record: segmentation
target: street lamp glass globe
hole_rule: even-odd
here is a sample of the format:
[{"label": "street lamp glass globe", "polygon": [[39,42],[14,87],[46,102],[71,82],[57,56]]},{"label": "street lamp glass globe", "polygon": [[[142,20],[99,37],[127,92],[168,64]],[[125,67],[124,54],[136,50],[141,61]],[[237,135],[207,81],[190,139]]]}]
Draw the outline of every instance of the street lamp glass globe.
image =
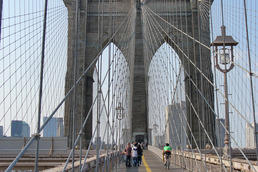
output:
[{"label": "street lamp glass globe", "polygon": [[221,48],[219,52],[220,62],[221,64],[225,65],[230,63],[230,50],[226,48],[222,48],[222,50]]},{"label": "street lamp glass globe", "polygon": [[124,116],[123,117],[123,112],[124,108],[122,106],[120,102],[119,103],[117,109],[116,107],[117,114],[117,118],[118,120],[122,120]]}]

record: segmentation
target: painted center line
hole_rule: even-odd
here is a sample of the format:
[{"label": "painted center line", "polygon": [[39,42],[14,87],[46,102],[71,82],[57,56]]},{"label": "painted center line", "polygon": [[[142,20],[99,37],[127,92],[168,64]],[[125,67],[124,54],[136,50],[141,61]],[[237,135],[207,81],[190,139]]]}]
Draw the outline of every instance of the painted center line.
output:
[{"label": "painted center line", "polygon": [[143,163],[146,169],[146,172],[152,172],[147,163],[143,154],[142,159]]}]

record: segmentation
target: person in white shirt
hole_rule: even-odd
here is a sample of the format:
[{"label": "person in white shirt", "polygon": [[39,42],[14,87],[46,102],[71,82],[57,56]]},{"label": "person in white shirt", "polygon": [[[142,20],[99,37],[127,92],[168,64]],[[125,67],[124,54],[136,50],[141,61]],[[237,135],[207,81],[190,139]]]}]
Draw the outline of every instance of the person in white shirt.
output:
[{"label": "person in white shirt", "polygon": [[133,147],[132,148],[132,152],[133,166],[137,166],[138,164],[138,158],[137,147],[137,143],[134,143]]}]

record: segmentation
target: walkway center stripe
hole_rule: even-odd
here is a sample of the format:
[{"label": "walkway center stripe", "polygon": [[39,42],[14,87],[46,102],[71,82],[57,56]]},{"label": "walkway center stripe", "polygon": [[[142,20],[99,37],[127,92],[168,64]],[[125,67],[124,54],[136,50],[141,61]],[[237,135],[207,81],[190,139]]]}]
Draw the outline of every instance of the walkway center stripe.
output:
[{"label": "walkway center stripe", "polygon": [[147,163],[144,157],[144,156],[143,154],[142,159],[143,163],[146,169],[146,172],[152,172]]}]

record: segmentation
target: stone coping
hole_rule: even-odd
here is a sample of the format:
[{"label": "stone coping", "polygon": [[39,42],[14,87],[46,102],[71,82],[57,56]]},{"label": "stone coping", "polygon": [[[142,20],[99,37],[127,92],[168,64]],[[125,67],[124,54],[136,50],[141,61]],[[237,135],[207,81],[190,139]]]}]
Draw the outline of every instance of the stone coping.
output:
[{"label": "stone coping", "polygon": [[[44,170],[42,171],[45,172],[58,172],[63,171],[63,170],[65,163],[62,163],[62,164],[56,167]],[[96,163],[96,156],[92,156],[94,157],[87,158],[86,163],[89,168],[94,167],[95,167]],[[75,161],[74,164],[74,168],[79,168],[80,164],[80,161]],[[72,169],[72,164],[70,161],[67,166],[66,171],[68,171]],[[101,155],[100,156],[100,162],[104,161],[104,157],[105,158],[107,154],[103,154]],[[111,152],[113,153],[109,153],[109,155],[113,156],[114,155],[118,152]],[[82,159],[82,164],[84,160],[85,159]]]}]

